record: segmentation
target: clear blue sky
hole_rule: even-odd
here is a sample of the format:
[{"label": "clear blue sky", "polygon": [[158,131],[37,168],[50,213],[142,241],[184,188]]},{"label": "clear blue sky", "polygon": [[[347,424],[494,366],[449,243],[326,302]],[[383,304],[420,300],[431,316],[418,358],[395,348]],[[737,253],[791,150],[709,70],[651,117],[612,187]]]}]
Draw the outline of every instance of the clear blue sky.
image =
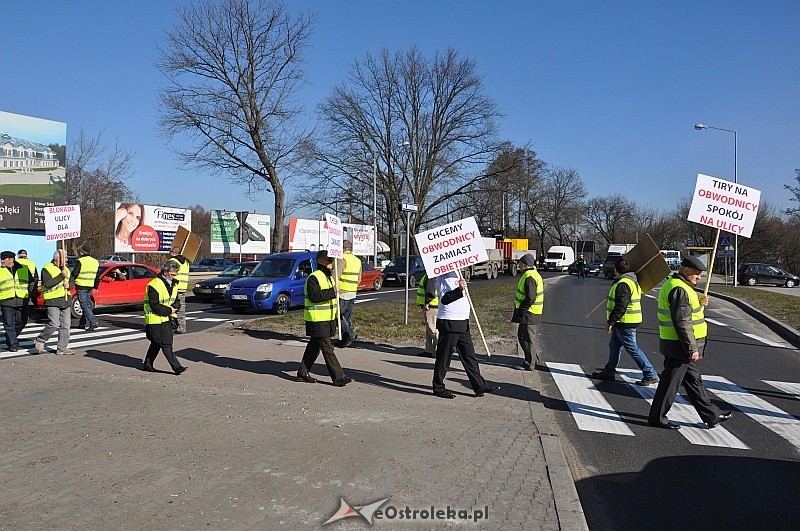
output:
[{"label": "clear blue sky", "polygon": [[[784,209],[789,203],[783,184],[794,184],[794,169],[800,167],[800,1],[626,2],[596,1],[451,1],[299,0],[289,2],[290,8],[316,12],[318,18],[306,63],[310,85],[303,94],[310,113],[347,74],[353,61],[386,47],[392,52],[416,45],[427,57],[450,46],[475,59],[488,91],[505,115],[500,134],[519,146],[529,142],[546,163],[578,169],[592,196],[621,193],[643,205],[666,210],[692,194],[697,172],[734,180],[734,135],[719,131],[694,131],[697,122],[738,131],[739,182],[761,190],[763,200]],[[188,3],[181,0],[115,2],[43,0],[31,7],[28,2],[5,2],[1,13],[5,62],[0,80],[0,110],[65,122],[69,139],[82,127],[89,135],[104,130],[106,138],[135,153],[135,175],[130,184],[145,203],[178,206],[200,204],[209,209],[272,211],[272,195],[253,202],[225,179],[184,171],[157,132],[156,92],[165,82],[154,66],[163,33],[175,22],[175,7]]]}]

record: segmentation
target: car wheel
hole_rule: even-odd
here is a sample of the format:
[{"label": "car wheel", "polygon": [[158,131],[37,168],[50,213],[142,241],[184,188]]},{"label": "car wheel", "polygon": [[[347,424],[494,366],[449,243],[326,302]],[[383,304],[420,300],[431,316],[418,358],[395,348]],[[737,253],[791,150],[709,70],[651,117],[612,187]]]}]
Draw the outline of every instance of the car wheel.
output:
[{"label": "car wheel", "polygon": [[290,304],[290,300],[288,296],[284,294],[280,294],[276,299],[273,308],[274,312],[279,315],[284,315],[289,312]]},{"label": "car wheel", "polygon": [[376,277],[373,282],[373,290],[376,291],[380,290],[382,286],[382,282],[380,277]]},{"label": "car wheel", "polygon": [[786,281],[785,286],[789,288],[791,288],[795,286],[796,285],[794,280],[789,279],[789,280]]},{"label": "car wheel", "polygon": [[414,288],[412,287],[416,287],[418,282],[417,278],[413,275],[410,275],[408,281],[408,286]]},{"label": "car wheel", "polygon": [[751,286],[755,286],[757,283],[757,279],[754,277],[747,277],[746,281],[747,285]]},{"label": "car wheel", "polygon": [[[83,311],[78,300],[77,294],[71,297],[70,306],[70,311],[72,318],[79,319],[83,316]],[[93,299],[91,302],[92,310],[95,306]]]}]

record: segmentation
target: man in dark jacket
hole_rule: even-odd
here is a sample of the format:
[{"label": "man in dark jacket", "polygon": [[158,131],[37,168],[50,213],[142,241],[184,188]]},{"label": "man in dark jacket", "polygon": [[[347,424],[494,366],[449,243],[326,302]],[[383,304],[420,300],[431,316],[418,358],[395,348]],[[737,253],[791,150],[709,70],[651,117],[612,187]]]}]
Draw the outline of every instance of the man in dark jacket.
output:
[{"label": "man in dark jacket", "polygon": [[342,387],[352,381],[343,371],[335,354],[332,338],[337,333],[337,315],[338,309],[337,298],[338,286],[331,274],[331,267],[332,261],[325,250],[317,252],[316,258],[317,268],[307,279],[305,285],[305,301],[304,318],[306,325],[306,333],[310,338],[305,350],[297,375],[296,380],[305,383],[317,383],[316,379],[311,377],[309,373],[321,351],[328,371],[333,381],[333,386]]},{"label": "man in dark jacket", "polygon": [[68,290],[70,277],[70,272],[66,265],[67,253],[62,249],[57,249],[53,256],[53,260],[42,268],[41,281],[43,301],[47,311],[48,323],[42,330],[35,340],[35,348],[40,354],[45,352],[45,344],[52,336],[54,332],[58,331],[56,355],[74,355],[74,350],[68,348],[70,336],[71,320],[70,299]]},{"label": "man in dark jacket", "polygon": [[187,369],[179,363],[173,351],[173,324],[177,324],[177,317],[176,313],[179,309],[177,276],[179,268],[179,264],[173,261],[168,261],[161,267],[161,273],[146,286],[144,301],[144,312],[146,336],[150,343],[143,365],[143,370],[149,372],[156,372],[152,365],[160,350],[163,352],[176,376],[179,375]]},{"label": "man in dark jacket", "polygon": [[16,262],[14,251],[3,251],[0,255],[2,262],[0,269],[0,306],[5,334],[6,345],[11,352],[19,351],[19,336],[23,329],[25,324],[23,320],[24,310],[28,305],[32,280],[27,267]]},{"label": "man in dark jacket", "polygon": [[416,303],[420,306],[425,324],[426,328],[425,348],[417,354],[420,356],[434,358],[437,349],[438,337],[438,331],[436,328],[436,323],[438,308],[438,297],[436,291],[435,278],[429,278],[425,273],[419,283],[417,289]]},{"label": "man in dark jacket", "polygon": [[688,398],[709,429],[731,418],[732,412],[723,413],[712,402],[703,384],[698,364],[705,346],[707,334],[707,326],[704,316],[704,308],[708,303],[708,298],[697,294],[694,288],[706,266],[696,257],[687,255],[682,261],[678,272],[664,282],[658,298],[659,340],[660,353],[665,356],[664,369],[650,409],[648,421],[651,426],[668,429],[680,429],[678,424],[668,420],[667,415],[676,397],[679,387],[683,385]]},{"label": "man in dark jacket", "polygon": [[91,248],[87,245],[82,245],[79,250],[79,257],[72,271],[72,280],[74,284],[78,301],[82,310],[82,314],[79,320],[79,328],[83,329],[88,321],[89,326],[87,330],[91,331],[97,328],[99,322],[93,312],[91,297],[92,291],[97,289],[99,282],[99,262],[91,256]]},{"label": "man in dark jacket", "polygon": [[538,325],[541,321],[544,301],[544,288],[542,278],[536,269],[536,260],[532,254],[526,254],[519,260],[519,266],[522,273],[518,284],[515,299],[515,308],[511,322],[518,323],[517,337],[524,354],[525,359],[519,368],[530,371],[534,362],[539,363],[539,358],[535,351],[534,340]]},{"label": "man in dark jacket", "polygon": [[596,371],[592,374],[592,378],[612,381],[616,380],[616,370],[619,363],[622,349],[626,350],[643,373],[643,379],[636,382],[637,385],[648,386],[659,382],[658,374],[644,353],[638,345],[636,337],[636,328],[643,323],[641,304],[642,291],[638,283],[635,273],[631,272],[628,263],[624,258],[615,263],[616,278],[610,289],[607,302],[607,321],[606,330],[611,336],[609,343],[608,361],[604,368]]}]

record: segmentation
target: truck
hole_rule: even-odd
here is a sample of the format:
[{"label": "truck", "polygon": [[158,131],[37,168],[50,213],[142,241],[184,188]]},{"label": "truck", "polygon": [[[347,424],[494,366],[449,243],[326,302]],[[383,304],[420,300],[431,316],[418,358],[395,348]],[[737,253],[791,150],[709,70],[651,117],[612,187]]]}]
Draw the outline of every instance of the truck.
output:
[{"label": "truck", "polygon": [[556,245],[549,248],[545,257],[545,269],[549,271],[558,271],[567,272],[569,267],[575,260],[574,250],[569,246],[564,246]]},{"label": "truck", "polygon": [[603,265],[603,274],[605,278],[610,279],[615,277],[615,264],[628,252],[634,248],[636,244],[611,244],[608,249],[606,258]]},{"label": "truck", "polygon": [[516,276],[518,272],[518,262],[525,254],[531,254],[536,258],[536,250],[528,249],[528,239],[505,239],[499,241],[493,238],[483,237],[483,242],[490,260],[464,269],[462,273],[467,280],[475,276],[489,279],[496,278],[502,273],[512,276]]},{"label": "truck", "polygon": [[504,263],[502,251],[496,247],[496,241],[494,238],[482,237],[483,243],[487,253],[489,260],[475,265],[470,266],[462,270],[463,277],[468,281],[473,277],[484,277],[487,279],[497,278],[500,272],[504,271]]}]

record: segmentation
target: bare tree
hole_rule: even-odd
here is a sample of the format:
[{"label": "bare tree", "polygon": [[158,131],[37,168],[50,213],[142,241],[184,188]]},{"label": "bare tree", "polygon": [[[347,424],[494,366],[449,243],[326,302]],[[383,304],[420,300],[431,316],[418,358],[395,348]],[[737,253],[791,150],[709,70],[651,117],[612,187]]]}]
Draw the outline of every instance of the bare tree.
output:
[{"label": "bare tree", "polygon": [[[790,197],[790,201],[800,202],[800,169],[795,169],[795,179],[799,186],[784,185],[784,187],[792,193],[793,197]],[[791,216],[796,216],[800,215],[800,206],[796,207],[784,209],[784,213]]]},{"label": "bare tree", "polygon": [[[423,224],[446,220],[453,209],[463,202],[463,193],[476,182],[486,178],[475,168],[483,168],[496,156],[499,146],[496,136],[496,121],[500,115],[493,100],[488,96],[474,60],[460,57],[457,51],[451,49],[428,60],[414,46],[409,51],[391,54],[385,49],[376,57],[372,55],[354,63],[349,76],[319,108],[326,130],[309,149],[310,158],[315,162],[311,174],[319,177],[308,184],[319,192],[306,195],[306,204],[330,209],[337,200],[337,194],[355,190],[372,190],[374,173],[382,205],[379,212],[384,235],[390,236],[402,232],[405,219],[399,208],[401,201],[418,204],[418,214],[413,221],[412,232]],[[372,194],[356,194],[351,197],[354,209],[372,210]],[[392,252],[396,250],[395,240],[391,239]]]},{"label": "bare tree", "polygon": [[178,9],[178,22],[166,35],[167,46],[161,50],[157,66],[171,83],[160,92],[161,110],[160,124],[169,139],[183,134],[191,139],[192,147],[175,150],[188,165],[226,175],[234,182],[247,186],[248,193],[253,194],[266,189],[274,194],[274,245],[277,250],[284,248],[285,174],[296,160],[298,150],[308,135],[299,124],[302,109],[295,100],[304,80],[301,53],[310,36],[314,18],[310,15],[291,15],[283,3],[260,0],[204,0],[197,4]]},{"label": "bare tree", "polygon": [[116,142],[112,147],[104,140],[102,131],[94,136],[89,136],[80,128],[78,135],[69,145],[66,171],[65,198],[67,204],[80,205],[82,222],[81,238],[70,242],[72,254],[85,242],[101,253],[113,250],[113,213],[116,202],[138,200],[133,192],[125,183],[132,175],[133,153],[122,149]]},{"label": "bare tree", "polygon": [[546,171],[543,185],[544,201],[537,205],[540,210],[535,215],[541,218],[540,224],[547,227],[545,233],[553,243],[559,245],[568,244],[570,236],[573,232],[577,220],[582,217],[583,201],[586,195],[585,186],[578,172],[572,168],[554,167]]},{"label": "bare tree", "polygon": [[620,236],[627,227],[638,222],[636,218],[636,205],[620,194],[592,198],[587,204],[586,216],[587,224],[600,235],[606,244],[621,242]]}]

